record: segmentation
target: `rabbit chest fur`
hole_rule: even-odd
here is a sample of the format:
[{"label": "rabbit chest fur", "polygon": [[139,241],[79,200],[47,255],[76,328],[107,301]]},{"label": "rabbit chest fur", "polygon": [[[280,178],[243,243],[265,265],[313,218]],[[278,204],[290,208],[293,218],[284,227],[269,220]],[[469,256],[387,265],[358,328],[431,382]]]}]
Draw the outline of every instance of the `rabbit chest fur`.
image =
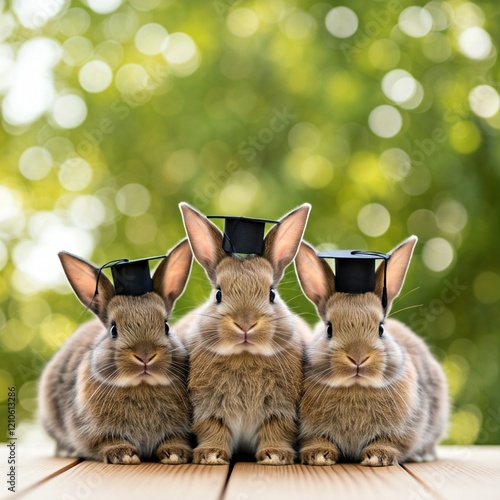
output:
[{"label": "rabbit chest fur", "polygon": [[302,370],[302,355],[300,342],[296,342],[287,352],[281,352],[271,356],[254,355],[246,353],[229,356],[220,356],[205,352],[196,353],[196,349],[191,356],[191,374],[189,380],[189,388],[193,403],[195,420],[216,419],[223,421],[230,431],[233,451],[237,450],[254,453],[257,447],[258,430],[266,419],[276,417],[292,420],[296,420],[297,406],[301,391],[300,380],[297,376],[289,376],[290,372],[297,373]]},{"label": "rabbit chest fur", "polygon": [[[186,435],[189,431],[189,400],[186,387],[180,380],[173,379],[171,384],[151,386],[142,384],[137,386],[120,387],[115,385],[104,385],[92,375],[92,348],[108,335],[97,319],[82,326],[61,350],[56,354],[47,367],[41,385],[44,404],[40,410],[45,426],[58,443],[58,453],[101,459],[102,442],[109,436],[127,441],[136,446],[141,456],[151,457],[159,443],[168,435]],[[181,374],[185,367],[180,359],[172,363],[172,370]]]},{"label": "rabbit chest fur", "polygon": [[323,435],[337,444],[345,460],[359,461],[364,448],[375,439],[404,440],[405,444],[400,460],[418,459],[431,449],[437,438],[443,434],[443,426],[436,427],[435,421],[446,422],[446,406],[439,403],[447,398],[438,364],[434,359],[427,355],[428,347],[401,323],[395,320],[387,320],[387,328],[401,347],[401,366],[398,379],[390,384],[379,388],[356,386],[346,387],[332,387],[326,383],[318,383],[313,370],[306,368],[306,378],[304,394],[301,405],[307,413],[307,417],[302,420],[302,435]]}]

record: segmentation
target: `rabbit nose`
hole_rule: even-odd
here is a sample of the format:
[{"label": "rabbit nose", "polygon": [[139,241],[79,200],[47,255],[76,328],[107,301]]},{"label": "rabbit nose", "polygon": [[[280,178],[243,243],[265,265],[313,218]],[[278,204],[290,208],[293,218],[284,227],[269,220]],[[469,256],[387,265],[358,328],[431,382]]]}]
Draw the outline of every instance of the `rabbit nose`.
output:
[{"label": "rabbit nose", "polygon": [[351,363],[358,367],[359,367],[366,362],[369,358],[369,356],[367,356],[363,359],[360,362],[359,358],[357,359],[355,359],[349,356],[347,356],[347,357]]},{"label": "rabbit nose", "polygon": [[257,324],[255,323],[251,325],[244,323],[238,324],[240,323],[235,322],[233,323],[244,333],[246,334]]},{"label": "rabbit nose", "polygon": [[144,355],[139,356],[135,354],[134,355],[135,358],[139,361],[145,365],[146,365],[154,359],[157,355],[157,353],[154,353],[152,356]]}]

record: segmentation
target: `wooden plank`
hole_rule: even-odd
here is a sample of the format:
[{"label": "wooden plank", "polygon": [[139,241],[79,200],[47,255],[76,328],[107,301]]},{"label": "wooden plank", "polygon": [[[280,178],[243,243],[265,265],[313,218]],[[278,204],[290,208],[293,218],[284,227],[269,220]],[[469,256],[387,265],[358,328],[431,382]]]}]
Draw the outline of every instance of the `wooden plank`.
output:
[{"label": "wooden plank", "polygon": [[302,465],[282,466],[265,466],[252,463],[237,463],[232,471],[223,500],[275,500],[283,497],[289,500],[300,500],[316,498],[333,498],[337,500],[354,500],[360,498],[382,498],[386,500],[403,500],[408,498],[410,493],[422,489],[427,495],[426,499],[437,498],[436,494],[422,485],[400,466],[371,468],[355,464],[337,464],[333,466],[306,466]]},{"label": "wooden plank", "polygon": [[107,500],[117,498],[132,498],[152,500],[170,498],[185,500],[219,500],[225,485],[229,467],[225,466],[184,465],[166,465],[155,463],[144,463],[137,465],[114,465],[88,461],[84,461],[64,473],[46,481],[24,493],[19,498],[30,500],[79,500],[84,498],[95,500]]},{"label": "wooden plank", "polygon": [[[406,470],[428,488],[438,492],[442,498],[453,500],[468,500],[472,499],[491,500],[500,500],[500,447],[488,446],[454,447],[440,447],[438,451],[439,460],[435,462],[407,464],[403,466]],[[425,491],[417,491],[407,500],[426,500]]]},{"label": "wooden plank", "polygon": [[[18,445],[16,448],[16,492],[20,492],[25,491],[34,485],[38,483],[63,472],[79,463],[81,460],[74,458],[57,458],[53,457],[53,451],[51,447],[43,446],[38,447],[34,446]],[[0,472],[2,479],[2,489],[0,498],[11,498],[15,496],[7,490],[8,486],[4,480],[7,474],[8,466],[7,460],[9,451],[4,442],[0,448]],[[4,493],[8,493],[8,496],[3,496]]]}]

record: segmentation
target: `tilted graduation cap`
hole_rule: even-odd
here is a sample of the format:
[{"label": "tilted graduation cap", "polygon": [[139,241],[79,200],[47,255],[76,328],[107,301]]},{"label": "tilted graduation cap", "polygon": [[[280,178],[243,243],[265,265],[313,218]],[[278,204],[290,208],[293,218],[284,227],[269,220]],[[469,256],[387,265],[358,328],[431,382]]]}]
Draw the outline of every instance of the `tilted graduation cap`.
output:
[{"label": "tilted graduation cap", "polygon": [[98,292],[98,284],[100,275],[105,268],[111,268],[116,295],[139,296],[153,291],[153,282],[149,267],[149,261],[158,259],[162,259],[166,257],[165,255],[157,256],[134,260],[123,259],[111,261],[100,267],[97,275],[95,296]]},{"label": "tilted graduation cap", "polygon": [[264,235],[266,223],[280,224],[279,221],[265,219],[261,219],[233,216],[209,216],[207,218],[224,219],[224,234],[222,248],[228,254],[251,254],[262,255],[264,250]]},{"label": "tilted graduation cap", "polygon": [[375,290],[375,261],[378,259],[384,259],[384,281],[382,295],[382,305],[386,310],[387,306],[387,290],[386,285],[387,263],[391,255],[377,252],[357,250],[332,250],[317,255],[322,258],[331,258],[335,259],[335,287],[336,291],[347,293],[361,293],[370,292]]}]

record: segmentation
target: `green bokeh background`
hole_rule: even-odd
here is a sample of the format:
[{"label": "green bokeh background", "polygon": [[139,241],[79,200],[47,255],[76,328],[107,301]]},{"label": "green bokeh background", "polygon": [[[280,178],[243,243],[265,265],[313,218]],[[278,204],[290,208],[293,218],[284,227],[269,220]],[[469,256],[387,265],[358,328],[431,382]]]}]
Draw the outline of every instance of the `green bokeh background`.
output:
[{"label": "green bokeh background", "polygon": [[[206,213],[224,213],[276,218],[304,201],[313,204],[305,239],[322,249],[334,246],[388,251],[411,233],[420,238],[402,295],[393,306],[393,316],[408,323],[429,343],[448,374],[453,410],[448,443],[500,443],[500,393],[498,389],[500,277],[498,267],[499,228],[500,116],[497,99],[500,74],[495,42],[500,36],[497,0],[466,2],[349,1],[359,24],[351,36],[335,36],[351,27],[348,17],[339,27],[328,14],[343,3],[281,0],[189,1],[127,0],[101,3],[102,14],[94,11],[99,2],[53,2],[54,10],[35,12],[32,23],[23,19],[16,6],[3,5],[0,59],[3,125],[0,131],[0,404],[2,408],[0,429],[5,429],[7,387],[15,385],[19,399],[17,410],[20,437],[31,435],[37,403],[37,380],[44,364],[78,325],[90,317],[71,292],[57,262],[56,251],[67,248],[100,264],[120,257],[135,258],[163,253],[185,235],[177,204],[185,199]],[[45,74],[55,94],[37,117],[7,108],[9,93],[21,83],[14,76],[23,46],[39,39],[51,40],[53,63]],[[176,319],[204,300],[210,287],[196,264],[187,288],[174,311]],[[313,324],[316,320],[314,309],[302,295],[291,266],[279,289],[291,307]],[[114,78],[106,85],[101,74],[80,70],[90,61],[103,61]],[[382,81],[394,69],[406,70],[411,76],[383,92]],[[55,99],[75,94],[86,107],[86,116],[67,103],[57,107]],[[161,43],[148,30],[138,31],[151,23],[163,26],[170,36]],[[377,121],[371,111],[379,107],[389,113]]]}]

